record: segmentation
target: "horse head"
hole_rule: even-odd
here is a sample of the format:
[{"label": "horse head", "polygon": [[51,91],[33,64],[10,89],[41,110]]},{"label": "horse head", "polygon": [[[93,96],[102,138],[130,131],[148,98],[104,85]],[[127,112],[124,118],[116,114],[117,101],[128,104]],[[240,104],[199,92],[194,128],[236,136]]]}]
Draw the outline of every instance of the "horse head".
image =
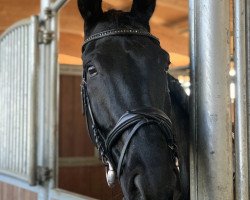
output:
[{"label": "horse head", "polygon": [[169,54],[160,47],[158,39],[150,34],[149,21],[155,9],[156,0],[134,0],[130,12],[125,12],[114,10],[103,12],[101,0],[78,0],[78,7],[84,21],[85,42],[83,46],[82,55],[84,66],[82,90],[90,136],[100,153],[101,158],[107,169],[107,178],[109,185],[113,185],[115,177],[119,180],[125,199],[129,200],[148,199],[164,200],[169,199],[182,199],[181,191],[180,176],[176,162],[177,154],[171,119],[171,101],[168,83],[167,71],[170,63]]}]

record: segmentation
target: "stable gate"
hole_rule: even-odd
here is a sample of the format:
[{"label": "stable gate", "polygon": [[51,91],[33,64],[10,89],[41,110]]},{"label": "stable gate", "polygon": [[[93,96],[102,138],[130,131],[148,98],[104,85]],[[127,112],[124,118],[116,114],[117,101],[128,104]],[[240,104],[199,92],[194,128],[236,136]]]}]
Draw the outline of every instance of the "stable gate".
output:
[{"label": "stable gate", "polygon": [[35,184],[35,179],[36,171],[34,167],[36,162],[35,136],[36,116],[36,96],[37,74],[37,44],[38,22],[38,18],[34,16],[30,19],[21,21],[6,31],[0,38],[0,111],[0,145],[1,149],[0,154],[0,172],[7,174],[19,179],[26,181],[30,184]]}]

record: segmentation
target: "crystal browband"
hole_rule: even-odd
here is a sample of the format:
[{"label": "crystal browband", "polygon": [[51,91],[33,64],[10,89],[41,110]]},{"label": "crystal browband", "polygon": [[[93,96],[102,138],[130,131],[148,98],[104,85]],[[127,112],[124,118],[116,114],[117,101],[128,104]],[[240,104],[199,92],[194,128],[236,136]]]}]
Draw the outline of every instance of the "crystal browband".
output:
[{"label": "crystal browband", "polygon": [[137,35],[149,37],[155,40],[159,43],[160,43],[158,38],[153,35],[147,31],[144,31],[136,29],[113,29],[111,30],[103,31],[96,34],[92,35],[85,40],[83,46],[84,46],[88,43],[94,40],[95,40],[109,36],[120,35]]}]

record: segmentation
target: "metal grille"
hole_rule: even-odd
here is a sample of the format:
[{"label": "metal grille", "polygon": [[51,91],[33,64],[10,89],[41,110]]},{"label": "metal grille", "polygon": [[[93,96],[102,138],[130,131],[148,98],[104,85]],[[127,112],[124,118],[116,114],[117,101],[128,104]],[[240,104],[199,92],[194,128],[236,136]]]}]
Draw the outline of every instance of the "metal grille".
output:
[{"label": "metal grille", "polygon": [[37,17],[31,17],[30,19],[20,21],[8,29],[0,38],[0,173],[13,176],[20,179],[27,181],[31,184],[34,184],[35,178],[35,169],[36,155],[35,144],[36,96],[36,85],[37,80],[36,75],[37,45],[38,23]]}]

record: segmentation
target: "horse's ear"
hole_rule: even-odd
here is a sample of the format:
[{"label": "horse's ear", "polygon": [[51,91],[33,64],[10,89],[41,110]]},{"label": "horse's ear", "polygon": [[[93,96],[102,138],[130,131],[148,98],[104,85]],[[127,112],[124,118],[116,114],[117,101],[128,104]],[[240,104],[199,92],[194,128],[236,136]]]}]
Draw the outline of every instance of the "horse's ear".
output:
[{"label": "horse's ear", "polygon": [[148,23],[155,9],[156,4],[156,0],[133,0],[132,9],[131,7],[131,12],[132,14],[137,16],[145,22]]},{"label": "horse's ear", "polygon": [[78,8],[80,12],[80,13],[85,21],[85,23],[92,22],[94,22],[97,18],[101,16],[103,12],[102,9],[102,0],[78,0]]}]

